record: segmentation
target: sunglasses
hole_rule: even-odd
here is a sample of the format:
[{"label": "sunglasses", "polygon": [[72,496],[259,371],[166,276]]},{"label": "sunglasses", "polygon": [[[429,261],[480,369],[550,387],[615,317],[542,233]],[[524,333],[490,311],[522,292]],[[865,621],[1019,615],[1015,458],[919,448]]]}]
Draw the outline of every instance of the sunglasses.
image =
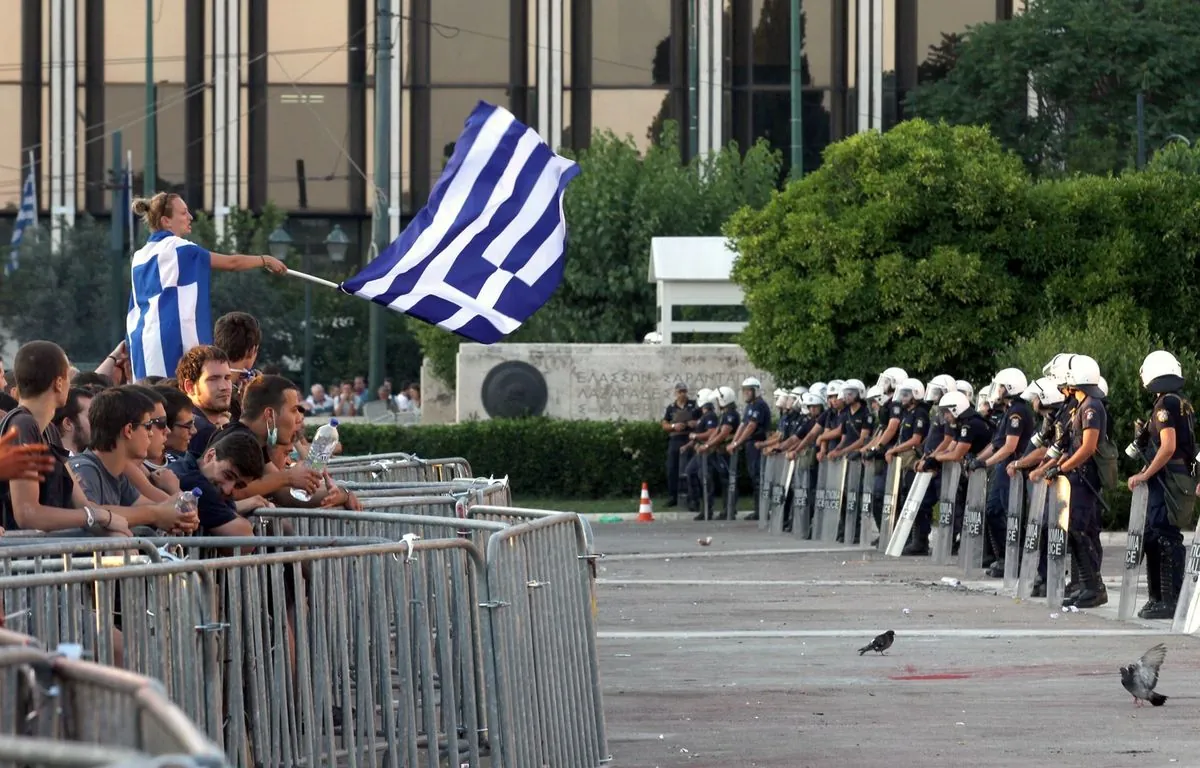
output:
[{"label": "sunglasses", "polygon": [[195,420],[184,422],[177,422],[174,426],[185,431],[193,431],[195,428]]}]

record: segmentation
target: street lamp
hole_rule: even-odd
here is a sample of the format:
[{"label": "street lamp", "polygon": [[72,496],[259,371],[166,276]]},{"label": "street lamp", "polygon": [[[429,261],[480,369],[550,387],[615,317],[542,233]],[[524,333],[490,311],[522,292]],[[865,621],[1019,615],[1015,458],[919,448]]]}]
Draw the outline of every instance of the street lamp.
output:
[{"label": "street lamp", "polygon": [[281,261],[285,261],[290,250],[293,242],[292,238],[281,225],[272,232],[268,238],[268,247],[271,255],[275,258]]},{"label": "street lamp", "polygon": [[335,224],[332,230],[324,241],[330,260],[335,263],[344,262],[350,242],[348,237],[341,228],[340,225]]}]

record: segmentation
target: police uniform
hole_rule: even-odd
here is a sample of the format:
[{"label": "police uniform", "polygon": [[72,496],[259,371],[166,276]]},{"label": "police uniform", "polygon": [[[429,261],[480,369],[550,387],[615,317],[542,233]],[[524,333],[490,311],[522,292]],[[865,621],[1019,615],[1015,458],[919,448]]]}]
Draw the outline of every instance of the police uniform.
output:
[{"label": "police uniform", "polygon": [[689,399],[681,406],[675,402],[671,402],[666,409],[663,420],[669,424],[682,426],[669,434],[667,453],[667,469],[668,507],[678,504],[680,463],[683,459],[685,470],[689,456],[681,456],[681,449],[689,443],[689,422],[696,421],[700,415],[700,410],[694,400]]},{"label": "police uniform", "polygon": [[[736,489],[737,479],[736,475],[732,476],[729,470],[728,454],[718,446],[714,446],[714,450],[710,454],[710,463],[718,478],[720,487],[726,495],[730,494],[728,487],[731,482]],[[731,403],[723,409],[719,416],[718,426],[729,426],[728,435],[731,437],[735,435],[741,423],[741,419],[735,405]],[[727,519],[727,511],[723,509],[721,514],[715,519]],[[710,493],[710,498],[716,495]],[[736,499],[736,492],[733,497]]]},{"label": "police uniform", "polygon": [[1016,396],[1003,413],[992,444],[995,450],[1000,450],[1012,436],[1017,437],[1017,443],[1012,455],[992,467],[986,507],[986,523],[989,541],[994,555],[993,576],[1002,576],[1007,525],[1007,511],[1009,502],[1010,480],[1007,473],[1007,466],[1026,452],[1033,435],[1035,417],[1030,404]]},{"label": "police uniform", "polygon": [[[846,448],[858,441],[865,429],[869,436],[874,425],[874,417],[868,404],[860,400],[856,402],[857,410],[850,406],[846,406],[840,417],[840,422],[842,426],[842,436],[837,448]],[[846,534],[846,524],[851,525],[851,534],[848,541],[854,541],[858,517],[855,510],[845,509],[839,518],[837,541],[847,541]],[[847,498],[843,488],[843,504]]]},{"label": "police uniform", "polygon": [[[975,457],[989,445],[993,436],[993,430],[987,418],[971,407],[957,418],[955,442],[969,444],[967,457]],[[956,537],[961,531],[965,509],[967,475],[964,471],[961,476],[960,484],[956,495],[954,509],[954,530]],[[953,550],[957,553],[957,540]]]},{"label": "police uniform", "polygon": [[[930,424],[929,405],[922,401],[917,401],[912,407],[904,409],[898,434],[897,444],[903,444],[915,436],[920,438],[923,442],[930,430]],[[901,474],[900,491],[900,505],[907,498],[915,479],[914,458],[921,454],[921,442],[918,446],[902,455],[894,457],[892,461],[899,461]]]},{"label": "police uniform", "polygon": [[[881,433],[886,430],[893,420],[898,422],[897,430],[890,441],[879,446],[880,453],[884,452],[899,443],[900,430],[902,426],[905,410],[902,404],[897,399],[892,399],[881,406],[879,420]],[[882,502],[885,494],[886,482],[886,465],[879,465],[875,474],[873,492],[873,501],[878,499],[878,509],[877,524],[881,524],[882,516]]]},{"label": "police uniform", "polygon": [[919,450],[925,461],[925,471],[932,475],[929,485],[918,509],[911,541],[905,548],[902,554],[910,556],[929,555],[929,538],[932,528],[932,511],[939,498],[941,478],[940,465],[928,458],[941,444],[946,434],[947,425],[944,412],[940,407],[929,407],[928,428],[924,441]]},{"label": "police uniform", "polygon": [[1194,412],[1191,403],[1178,392],[1160,394],[1154,405],[1149,422],[1151,459],[1160,447],[1162,430],[1175,429],[1175,449],[1166,465],[1147,481],[1148,499],[1144,537],[1144,544],[1150,600],[1138,614],[1144,618],[1172,618],[1184,577],[1185,557],[1182,528],[1191,528],[1195,499],[1194,458],[1196,453]]},{"label": "police uniform", "polygon": [[755,443],[766,439],[771,426],[772,417],[770,408],[763,397],[759,396],[745,406],[743,418],[745,422],[754,421],[756,426],[753,432],[745,438],[744,442],[746,465],[751,481],[754,493],[754,512],[749,519],[757,519],[759,502],[759,493],[761,465],[761,449],[756,447]]},{"label": "police uniform", "polygon": [[[688,485],[689,507],[701,510],[697,519],[702,519],[706,510],[701,509],[703,502],[703,489],[701,476],[702,468],[702,460],[700,454],[693,451],[685,468]],[[719,416],[711,403],[705,403],[701,410],[701,414],[694,432],[701,434],[716,427],[719,421]],[[710,516],[714,502],[716,486],[714,482],[715,463],[713,459],[714,454],[710,453],[707,465],[709,496],[709,510]]]},{"label": "police uniform", "polygon": [[[1063,602],[1083,608],[1097,606],[1096,597],[1107,594],[1099,575],[1102,562],[1102,549],[1099,542],[1101,523],[1099,504],[1100,477],[1095,454],[1088,461],[1068,473],[1071,495],[1069,509],[1068,542],[1079,568],[1082,590]],[[1105,439],[1108,432],[1108,415],[1099,397],[1088,394],[1073,410],[1067,433],[1068,457],[1080,450],[1087,430],[1098,429],[1100,439]]]}]

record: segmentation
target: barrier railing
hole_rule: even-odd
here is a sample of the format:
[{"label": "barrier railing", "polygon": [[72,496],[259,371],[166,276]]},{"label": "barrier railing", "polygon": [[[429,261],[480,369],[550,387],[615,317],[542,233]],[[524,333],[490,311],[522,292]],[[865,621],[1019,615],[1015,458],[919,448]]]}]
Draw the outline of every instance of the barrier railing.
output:
[{"label": "barrier railing", "polygon": [[468,461],[460,457],[422,459],[404,454],[383,454],[379,455],[340,458],[330,462],[327,469],[337,480],[368,482],[445,482],[474,477]]},{"label": "barrier railing", "polygon": [[[45,766],[149,765],[158,764],[202,768],[222,768],[229,764],[218,748],[167,698],[158,682],[124,670],[109,668],[46,651],[34,638],[0,629],[0,751],[0,765]],[[159,764],[153,758],[170,758]]]}]

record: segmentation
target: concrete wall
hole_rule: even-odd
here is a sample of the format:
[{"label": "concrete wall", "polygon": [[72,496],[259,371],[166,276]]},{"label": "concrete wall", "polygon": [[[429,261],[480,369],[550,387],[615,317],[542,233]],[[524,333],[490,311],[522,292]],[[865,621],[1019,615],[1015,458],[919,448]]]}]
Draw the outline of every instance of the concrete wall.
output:
[{"label": "concrete wall", "polygon": [[771,377],[751,365],[742,347],[733,344],[685,345],[498,344],[489,346],[463,343],[458,353],[456,408],[458,421],[490,418],[483,406],[482,389],[485,377],[494,366],[505,361],[522,361],[535,367],[544,377],[548,394],[544,415],[564,419],[608,420],[621,418],[659,420],[670,399],[675,382],[682,379],[689,387],[693,398],[701,387],[732,386],[736,391],[746,376],[757,376],[763,383],[768,399],[776,384]]},{"label": "concrete wall", "polygon": [[421,412],[421,424],[453,424],[456,420],[456,406],[454,393],[439,379],[433,375],[430,361],[426,358],[422,363],[420,371],[420,382],[422,399]]}]

